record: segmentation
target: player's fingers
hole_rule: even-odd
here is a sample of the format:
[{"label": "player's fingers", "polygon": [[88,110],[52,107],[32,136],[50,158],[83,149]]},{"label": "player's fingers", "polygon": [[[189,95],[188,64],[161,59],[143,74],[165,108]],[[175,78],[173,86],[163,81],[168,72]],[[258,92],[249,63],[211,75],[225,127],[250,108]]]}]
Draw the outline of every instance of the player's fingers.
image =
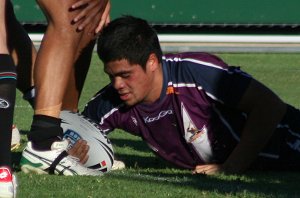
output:
[{"label": "player's fingers", "polygon": [[87,144],[85,149],[81,154],[80,158],[79,158],[81,163],[84,164],[86,163],[89,157],[88,154],[89,147]]},{"label": "player's fingers", "polygon": [[88,3],[90,1],[86,0],[80,0],[76,2],[77,3],[72,4],[71,9],[76,9]]},{"label": "player's fingers", "polygon": [[86,14],[86,10],[85,9],[83,10],[77,15],[76,16],[73,20],[73,23],[76,23],[84,18]]},{"label": "player's fingers", "polygon": [[105,26],[109,24],[108,23],[110,22],[110,16],[109,14],[106,20],[105,25]]},{"label": "player's fingers", "polygon": [[78,26],[78,30],[80,30],[80,31],[93,20],[98,20],[94,17],[99,13],[102,14],[102,13],[105,9],[104,5],[102,5],[98,2],[100,1],[93,1],[86,4],[86,6],[80,12],[73,20],[75,23],[79,21],[80,21],[79,25]]},{"label": "player's fingers", "polygon": [[97,2],[93,1],[94,2],[86,3],[72,10],[79,10],[80,8],[80,12],[76,15],[72,21],[74,22],[72,23],[76,23],[80,21],[86,21],[87,19],[90,20],[94,16],[96,12],[98,12]]},{"label": "player's fingers", "polygon": [[81,139],[77,141],[74,145],[74,146],[67,152],[71,155],[75,157],[81,158],[79,157],[83,154],[81,153],[84,152],[86,148],[85,147],[87,146],[87,142],[84,140]]},{"label": "player's fingers", "polygon": [[90,12],[89,17],[85,17],[79,25],[78,25],[77,29],[78,31],[82,31],[86,26],[92,22],[97,14],[98,13],[91,13]]},{"label": "player's fingers", "polygon": [[78,158],[81,163],[85,163],[88,158],[87,154],[88,155],[89,146],[87,144],[83,144],[75,151],[77,152],[73,154]]},{"label": "player's fingers", "polygon": [[206,174],[206,169],[205,171],[206,167],[204,166],[198,166],[200,165],[196,166],[193,172],[191,173],[196,174]]},{"label": "player's fingers", "polygon": [[93,22],[94,22],[98,23],[92,28],[94,33],[96,34],[102,30],[102,29],[109,19],[110,9],[110,4],[109,0],[105,5],[103,2],[96,1],[94,1],[88,5],[86,9],[85,7],[85,12],[81,11],[83,12],[77,16],[81,18],[77,29],[79,30],[77,31],[81,31],[87,26]]},{"label": "player's fingers", "polygon": [[100,19],[101,21],[101,12],[100,14],[99,10],[93,9],[89,9],[85,11],[88,12],[88,15],[86,14],[83,19],[82,19],[78,25],[78,30],[81,31],[87,26],[92,27],[88,24],[93,24],[95,25],[92,25],[93,30],[94,29],[97,27],[96,23],[97,24]]},{"label": "player's fingers", "polygon": [[77,141],[72,147],[69,151],[71,153],[73,153],[79,148],[82,141],[81,139]]},{"label": "player's fingers", "polygon": [[[87,24],[91,21],[98,11],[97,5],[95,1],[94,3],[87,4],[81,8],[80,7],[80,12],[74,17],[73,22],[76,23],[81,21],[81,24],[80,22],[79,27],[80,25],[83,26],[83,27],[82,30],[86,24]],[[85,23],[84,26],[82,24],[82,20]]]},{"label": "player's fingers", "polygon": [[101,17],[101,19],[96,29],[95,30],[95,34],[97,34],[101,31],[103,27],[109,23],[110,19],[110,2],[108,2],[103,13]]},{"label": "player's fingers", "polygon": [[79,151],[78,154],[80,157],[81,160],[83,157],[87,155],[89,148],[90,147],[86,144],[84,145],[82,145],[78,151]]},{"label": "player's fingers", "polygon": [[221,165],[217,164],[210,164],[206,165],[200,165],[196,166],[195,170],[192,172],[195,174],[201,174],[210,175],[217,174],[221,172]]},{"label": "player's fingers", "polygon": [[81,165],[82,164],[85,164],[88,160],[89,156],[87,154],[84,159],[80,160]]},{"label": "player's fingers", "polygon": [[105,21],[101,19],[96,29],[95,30],[95,34],[98,34],[103,28],[105,24]]}]

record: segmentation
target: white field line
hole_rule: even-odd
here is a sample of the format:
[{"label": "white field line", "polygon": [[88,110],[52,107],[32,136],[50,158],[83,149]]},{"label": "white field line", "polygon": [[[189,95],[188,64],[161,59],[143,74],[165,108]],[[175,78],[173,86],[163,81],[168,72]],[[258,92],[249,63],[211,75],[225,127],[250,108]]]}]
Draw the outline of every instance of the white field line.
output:
[{"label": "white field line", "polygon": [[[158,37],[160,41],[161,42],[180,43],[182,42],[187,43],[191,42],[220,43],[300,43],[300,36],[296,35],[198,35],[176,34],[159,34]],[[43,39],[43,34],[29,34],[29,35],[33,42],[39,42]]]}]

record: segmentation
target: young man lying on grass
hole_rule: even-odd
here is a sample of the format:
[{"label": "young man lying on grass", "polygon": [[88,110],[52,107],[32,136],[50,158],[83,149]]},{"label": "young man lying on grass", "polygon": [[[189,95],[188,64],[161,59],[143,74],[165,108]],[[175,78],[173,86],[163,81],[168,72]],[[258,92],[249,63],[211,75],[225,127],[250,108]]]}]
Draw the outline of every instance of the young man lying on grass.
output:
[{"label": "young man lying on grass", "polygon": [[268,88],[237,67],[230,66],[214,55],[199,52],[171,54],[163,55],[156,33],[145,20],[129,16],[124,16],[113,21],[103,30],[98,41],[98,54],[104,65],[104,69],[111,79],[111,83],[97,93],[95,97],[86,105],[83,114],[99,123],[102,130],[107,133],[119,128],[141,137],[157,155],[180,167],[190,169],[195,173],[212,174],[221,172],[230,173],[240,173],[252,167],[269,168],[283,168],[300,167],[300,156],[298,143],[300,139],[300,111],[285,103]]}]

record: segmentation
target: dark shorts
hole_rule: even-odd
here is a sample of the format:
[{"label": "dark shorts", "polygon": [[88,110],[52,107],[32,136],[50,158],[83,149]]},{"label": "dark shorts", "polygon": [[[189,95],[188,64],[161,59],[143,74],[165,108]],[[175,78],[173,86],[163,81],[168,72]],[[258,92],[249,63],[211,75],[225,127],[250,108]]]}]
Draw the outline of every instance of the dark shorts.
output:
[{"label": "dark shorts", "polygon": [[258,160],[254,163],[253,168],[258,169],[266,169],[270,170],[274,169],[281,170],[300,170],[300,110],[297,109],[289,105],[287,111],[287,112],[282,121],[278,126],[269,144],[266,148],[267,152],[268,150],[280,157],[275,158],[260,156]]}]

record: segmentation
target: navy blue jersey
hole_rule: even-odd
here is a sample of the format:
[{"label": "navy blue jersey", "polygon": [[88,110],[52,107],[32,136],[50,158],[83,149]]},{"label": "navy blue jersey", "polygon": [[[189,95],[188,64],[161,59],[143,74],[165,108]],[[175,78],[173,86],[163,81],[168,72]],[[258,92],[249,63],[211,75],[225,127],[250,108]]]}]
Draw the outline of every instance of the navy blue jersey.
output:
[{"label": "navy blue jersey", "polygon": [[206,53],[181,53],[179,54],[169,54],[164,56],[162,65],[164,78],[164,84],[160,99],[151,104],[139,104],[129,108],[125,106],[119,98],[118,94],[110,84],[100,91],[87,105],[83,114],[99,123],[102,130],[107,133],[118,128],[139,136],[148,143],[149,147],[158,155],[168,161],[185,168],[194,168],[196,165],[210,163],[223,163],[236,145],[239,139],[239,133],[242,129],[245,118],[245,114],[234,109],[240,100],[248,86],[251,79],[249,75],[243,72],[237,67],[233,67],[229,66],[217,57]]}]

